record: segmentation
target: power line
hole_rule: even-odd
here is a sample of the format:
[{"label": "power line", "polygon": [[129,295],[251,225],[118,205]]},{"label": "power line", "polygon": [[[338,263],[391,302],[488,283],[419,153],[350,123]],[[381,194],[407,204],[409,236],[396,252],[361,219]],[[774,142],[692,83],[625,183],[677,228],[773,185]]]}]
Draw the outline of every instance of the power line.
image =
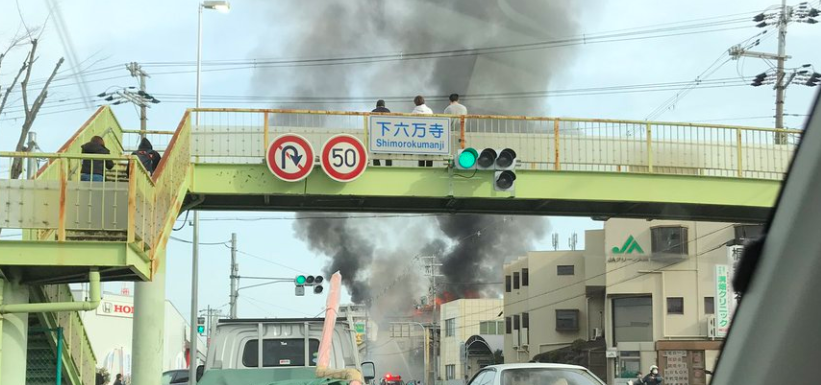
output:
[{"label": "power line", "polygon": [[291,270],[300,274],[307,274],[307,273],[294,268],[290,266],[273,261],[272,260],[255,255],[245,252],[241,250],[237,250],[237,253],[243,254],[243,255],[263,261],[272,264]]},{"label": "power line", "polygon": [[[717,27],[748,22],[748,17],[675,26],[663,25],[654,25],[632,31],[612,31],[595,34],[588,34],[537,42],[502,45],[478,48],[468,48],[408,53],[403,52],[393,53],[313,58],[279,59],[250,59],[207,61],[202,63],[204,67],[237,67],[235,68],[224,68],[221,70],[248,69],[270,67],[283,67],[374,63],[388,61],[398,61],[467,56],[525,51],[578,45],[631,40],[636,40],[635,36],[654,34],[660,34],[640,37],[644,39],[684,35],[689,34],[714,32],[745,27],[710,29]],[[195,66],[194,62],[184,61],[182,62],[145,62],[144,66],[161,67],[186,67]],[[188,72],[175,71],[173,72],[157,72],[157,74],[175,74]],[[669,34],[663,33],[682,31],[697,30],[683,33]],[[219,69],[206,69],[202,71],[214,71]]]},{"label": "power line", "polygon": [[[212,246],[221,245],[225,245],[231,242],[229,241],[225,241],[223,242],[199,242],[199,245]],[[181,242],[189,244],[193,244],[193,242],[188,240],[172,236],[169,236],[170,239]]]}]

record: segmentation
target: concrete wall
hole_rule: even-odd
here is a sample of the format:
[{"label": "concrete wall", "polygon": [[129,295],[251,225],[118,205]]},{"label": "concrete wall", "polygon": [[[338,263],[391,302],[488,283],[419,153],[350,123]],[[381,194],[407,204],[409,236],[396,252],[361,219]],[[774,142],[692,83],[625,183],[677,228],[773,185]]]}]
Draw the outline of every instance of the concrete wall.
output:
[{"label": "concrete wall", "polygon": [[[505,318],[529,312],[529,335],[527,347],[517,342],[527,340],[516,336],[517,330],[505,335],[505,363],[527,362],[537,354],[565,347],[577,339],[587,337],[589,331],[587,301],[585,293],[585,253],[581,251],[544,251],[542,252],[530,252],[524,257],[505,265],[504,272],[505,276],[518,272],[525,268],[529,268],[529,285],[505,294]],[[579,310],[579,330],[574,332],[556,331],[556,313],[558,309]],[[557,275],[558,265],[574,265],[574,275]]]}]

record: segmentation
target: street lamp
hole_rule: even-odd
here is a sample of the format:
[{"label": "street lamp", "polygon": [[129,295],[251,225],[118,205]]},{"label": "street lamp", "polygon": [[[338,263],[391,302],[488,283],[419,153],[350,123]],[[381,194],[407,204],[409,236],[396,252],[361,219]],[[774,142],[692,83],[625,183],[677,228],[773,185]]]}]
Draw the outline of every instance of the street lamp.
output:
[{"label": "street lamp", "polygon": [[197,51],[196,74],[196,108],[200,108],[200,85],[201,69],[202,53],[201,55],[202,47],[202,19],[203,9],[217,10],[222,13],[226,13],[230,11],[230,3],[227,1],[205,1],[200,3],[198,9],[198,34]]},{"label": "street lamp", "polygon": [[[230,10],[230,3],[227,1],[204,1],[198,4],[198,30],[197,49],[196,72],[196,108],[200,108],[201,90],[200,78],[201,74],[202,48],[202,17],[203,9],[210,9],[225,13]],[[198,262],[199,234],[198,230],[199,222],[198,210],[194,209],[193,224],[192,228],[193,234],[192,261],[192,286],[191,309],[191,320],[197,319],[198,273]],[[196,361],[192,359],[192,363],[189,366],[189,380],[191,385],[196,385]],[[191,346],[190,351],[197,352],[196,344],[197,340],[196,330],[191,328],[190,342]],[[199,113],[197,112],[195,116],[197,127],[199,122]]]}]

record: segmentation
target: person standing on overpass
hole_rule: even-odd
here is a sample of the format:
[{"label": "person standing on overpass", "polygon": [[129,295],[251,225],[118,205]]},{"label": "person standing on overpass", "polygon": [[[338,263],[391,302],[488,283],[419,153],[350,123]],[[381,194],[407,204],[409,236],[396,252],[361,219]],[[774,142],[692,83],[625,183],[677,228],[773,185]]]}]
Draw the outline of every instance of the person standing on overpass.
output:
[{"label": "person standing on overpass", "polygon": [[376,102],[376,108],[371,111],[371,112],[380,113],[389,113],[391,112],[387,107],[386,109],[385,101],[381,99]]},{"label": "person standing on overpass", "polygon": [[454,93],[449,96],[450,104],[444,109],[444,114],[453,115],[467,115],[467,110],[465,106],[459,103],[459,94]]},{"label": "person standing on overpass", "polygon": [[421,95],[417,95],[414,99],[415,107],[412,112],[414,114],[433,114],[433,112],[429,107],[425,105],[425,99]]}]

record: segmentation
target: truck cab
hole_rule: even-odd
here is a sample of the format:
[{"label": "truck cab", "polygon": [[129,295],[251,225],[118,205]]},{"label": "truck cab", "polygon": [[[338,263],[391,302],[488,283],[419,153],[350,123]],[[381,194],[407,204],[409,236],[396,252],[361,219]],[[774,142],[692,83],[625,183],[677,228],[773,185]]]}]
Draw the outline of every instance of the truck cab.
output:
[{"label": "truck cab", "polygon": [[[294,318],[292,319],[223,319],[219,321],[208,351],[205,370],[220,369],[248,369],[273,368],[315,367],[324,318]],[[339,318],[334,329],[330,368],[336,369],[361,369],[358,351],[355,347],[355,334],[345,318]]]},{"label": "truck cab", "polygon": [[[267,381],[285,380],[314,377],[324,318],[286,318],[281,319],[220,319],[208,350],[202,384],[243,383],[252,384]],[[329,369],[353,369],[362,370],[358,349],[355,344],[355,330],[346,318],[338,318],[333,331],[332,350]]]}]

